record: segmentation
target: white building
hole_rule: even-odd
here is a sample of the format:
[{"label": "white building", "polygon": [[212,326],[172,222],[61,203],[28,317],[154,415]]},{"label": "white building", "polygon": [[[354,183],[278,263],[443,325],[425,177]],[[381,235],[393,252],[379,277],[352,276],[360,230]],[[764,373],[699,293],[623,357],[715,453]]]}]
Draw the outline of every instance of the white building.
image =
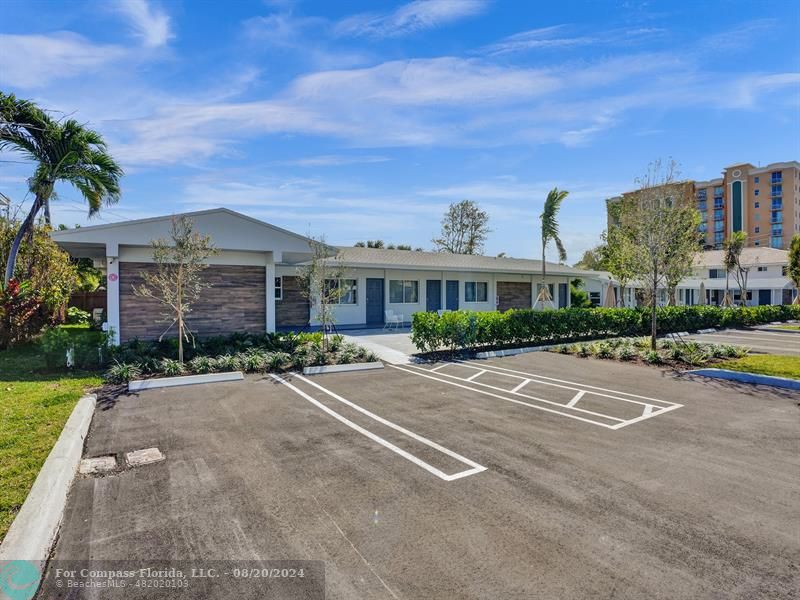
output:
[{"label": "white building", "polygon": [[[347,247],[337,249],[347,273],[338,284],[347,289],[334,311],[338,328],[382,327],[390,310],[408,324],[414,312],[463,309],[485,311],[534,307],[541,281],[541,261],[441,253]],[[308,238],[223,208],[185,214],[194,221],[196,231],[209,236],[220,253],[210,258],[202,275],[211,285],[194,305],[188,323],[200,337],[239,331],[257,332],[305,328],[316,323],[309,303],[300,290],[298,270],[311,256]],[[117,340],[157,338],[169,325],[159,318],[162,311],[156,301],[133,294],[133,286],[142,282],[142,274],[154,269],[150,244],[153,239],[168,238],[173,215],[52,232],[52,238],[73,256],[91,258],[107,275],[106,315]],[[570,306],[569,281],[577,277],[589,280],[598,274],[547,262],[547,279],[555,308]]]},{"label": "white building", "polygon": [[[788,262],[788,251],[765,247],[749,247],[742,249],[741,264],[748,269],[747,280],[747,297],[746,304],[750,306],[790,304],[798,291],[787,276]],[[693,276],[682,281],[678,287],[678,304],[693,305],[701,303],[700,288],[702,283],[705,290],[707,304],[718,305],[722,303],[726,287],[726,281],[734,302],[739,305],[741,293],[734,274],[727,275],[723,260],[724,250],[711,250],[699,254],[695,261]]]}]

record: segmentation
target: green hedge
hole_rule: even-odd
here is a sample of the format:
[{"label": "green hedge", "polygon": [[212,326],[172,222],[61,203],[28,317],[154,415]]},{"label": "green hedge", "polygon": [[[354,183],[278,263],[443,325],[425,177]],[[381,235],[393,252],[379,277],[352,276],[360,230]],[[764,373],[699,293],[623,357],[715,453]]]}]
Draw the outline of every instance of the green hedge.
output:
[{"label": "green hedge", "polygon": [[[527,344],[556,343],[584,339],[592,339],[615,336],[650,335],[650,311],[646,308],[567,308],[558,310],[510,310],[504,313],[494,312],[455,311],[441,314],[424,312],[414,313],[412,323],[412,341],[420,352],[430,352],[442,349],[456,350],[480,347],[497,347]],[[768,305],[752,307],[722,308],[715,306],[667,306],[658,308],[658,334],[709,328],[739,327],[800,318],[800,305]]]}]

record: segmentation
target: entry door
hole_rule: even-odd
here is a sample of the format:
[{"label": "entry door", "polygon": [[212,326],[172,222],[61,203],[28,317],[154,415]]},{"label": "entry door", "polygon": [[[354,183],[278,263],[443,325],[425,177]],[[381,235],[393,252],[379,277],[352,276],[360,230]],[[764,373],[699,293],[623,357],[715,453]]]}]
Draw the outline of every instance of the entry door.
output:
[{"label": "entry door", "polygon": [[366,283],[366,324],[369,326],[379,326],[384,324],[384,280],[379,278],[367,278]]},{"label": "entry door", "polygon": [[441,280],[426,280],[426,310],[429,312],[437,311],[441,309]]},{"label": "entry door", "polygon": [[458,310],[459,306],[459,280],[446,280],[446,308],[449,310]]},{"label": "entry door", "polygon": [[568,283],[558,283],[558,308],[567,308],[568,288]]},{"label": "entry door", "polygon": [[759,305],[767,305],[771,304],[771,297],[772,291],[768,289],[767,290],[761,289],[763,290],[759,290]]}]

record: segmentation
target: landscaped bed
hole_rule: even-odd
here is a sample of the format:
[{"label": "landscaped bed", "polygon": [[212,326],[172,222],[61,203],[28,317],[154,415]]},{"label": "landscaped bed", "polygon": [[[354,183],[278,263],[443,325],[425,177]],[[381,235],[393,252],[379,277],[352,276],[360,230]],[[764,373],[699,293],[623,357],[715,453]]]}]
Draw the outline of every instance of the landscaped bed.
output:
[{"label": "landscaped bed", "polygon": [[693,341],[683,342],[664,339],[658,339],[657,350],[651,350],[651,341],[648,336],[638,338],[617,338],[589,343],[561,344],[548,349],[551,352],[603,359],[662,366],[670,366],[681,370],[708,365],[721,366],[718,364],[733,358],[743,360],[749,354],[749,349],[741,346],[703,343]]},{"label": "landscaped bed", "polygon": [[46,364],[39,344],[31,343],[0,352],[0,540],[2,540],[23,503],[45,460],[60,434],[78,399],[88,390],[103,383],[98,373],[82,370],[71,371],[50,369]]},{"label": "landscaped bed", "polygon": [[193,345],[185,346],[187,360],[182,364],[176,359],[177,349],[174,338],[160,342],[134,340],[111,350],[111,365],[105,375],[109,383],[124,383],[143,377],[173,377],[183,375],[242,371],[254,373],[279,372],[313,366],[373,362],[378,360],[374,354],[352,343],[344,342],[342,336],[330,335],[325,338],[321,332],[307,333],[236,334],[199,340]]},{"label": "landscaped bed", "polygon": [[718,368],[785,378],[800,379],[800,356],[776,355],[760,355],[752,355],[732,360],[728,360],[713,366]]}]

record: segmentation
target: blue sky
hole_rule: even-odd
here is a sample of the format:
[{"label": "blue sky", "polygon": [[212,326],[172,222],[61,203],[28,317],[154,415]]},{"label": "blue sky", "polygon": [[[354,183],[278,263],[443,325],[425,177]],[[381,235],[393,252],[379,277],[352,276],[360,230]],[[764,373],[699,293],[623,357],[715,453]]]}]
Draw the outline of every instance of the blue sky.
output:
[{"label": "blue sky", "polygon": [[[800,158],[800,3],[793,0],[673,2],[609,1],[522,2],[507,0],[418,0],[410,2],[314,2],[64,1],[5,0],[0,6],[0,88],[86,122],[103,133],[126,172],[122,202],[100,213],[99,223],[224,205],[301,233],[324,234],[331,243],[350,244],[366,238],[430,247],[448,203],[467,198],[479,202],[492,216],[486,254],[538,255],[537,218],[548,189],[556,185],[571,192],[561,212],[562,235],[572,263],[597,240],[605,224],[604,197],[629,189],[653,158],[675,157],[685,178],[715,178],[723,166],[743,161],[759,164]],[[0,156],[0,190],[21,201],[31,166],[8,154]],[[54,221],[71,224],[88,222],[77,192],[64,186],[54,207]]]}]

